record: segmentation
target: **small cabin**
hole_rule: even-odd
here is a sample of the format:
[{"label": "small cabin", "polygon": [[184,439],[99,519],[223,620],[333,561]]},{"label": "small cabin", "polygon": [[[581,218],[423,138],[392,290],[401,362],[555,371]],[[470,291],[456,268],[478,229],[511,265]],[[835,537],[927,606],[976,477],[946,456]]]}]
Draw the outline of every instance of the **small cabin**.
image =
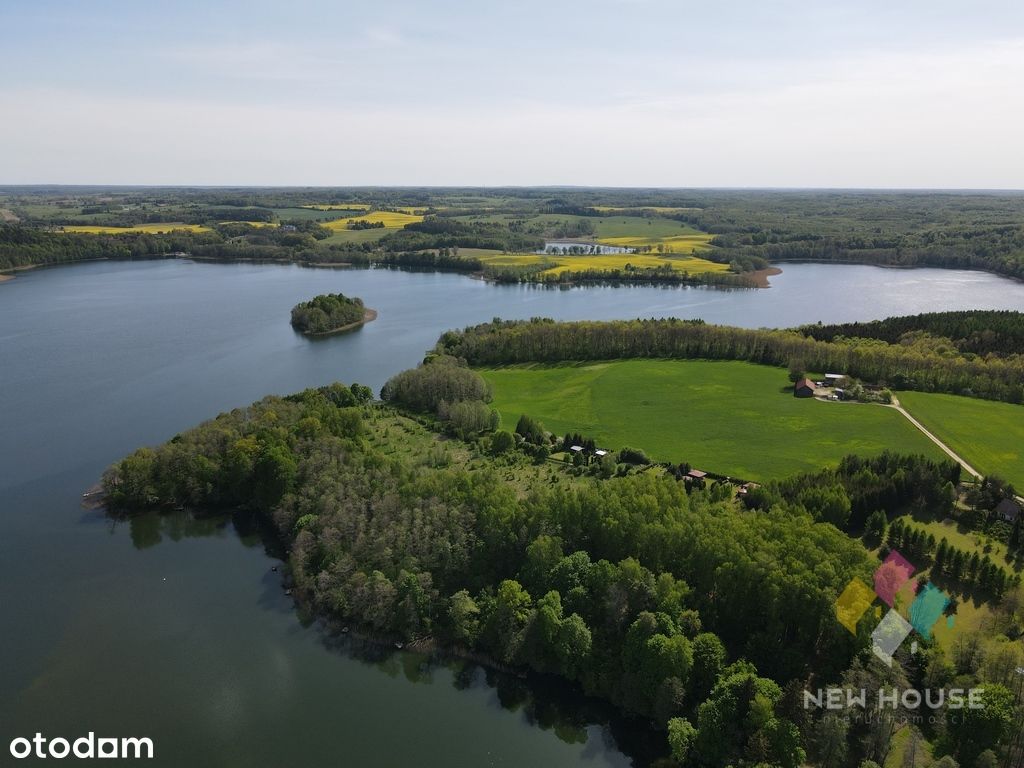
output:
[{"label": "small cabin", "polygon": [[1021,512],[1020,507],[1016,502],[1010,499],[1003,499],[995,508],[995,512],[998,518],[1009,523],[1015,523]]},{"label": "small cabin", "polygon": [[803,378],[796,382],[794,386],[794,397],[813,397],[815,392],[815,387],[814,382],[807,378]]}]

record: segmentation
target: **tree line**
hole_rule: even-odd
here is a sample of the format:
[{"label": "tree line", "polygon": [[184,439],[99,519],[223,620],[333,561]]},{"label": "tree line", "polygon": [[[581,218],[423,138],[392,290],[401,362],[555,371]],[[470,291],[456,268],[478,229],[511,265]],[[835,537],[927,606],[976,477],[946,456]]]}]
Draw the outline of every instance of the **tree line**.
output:
[{"label": "tree line", "polygon": [[922,332],[948,340],[955,349],[962,353],[1010,355],[1018,355],[1024,352],[1024,313],[1006,310],[967,310],[892,317],[877,321],[801,326],[798,330],[806,336],[829,342],[848,337],[876,339],[891,344],[900,343],[912,334]]},{"label": "tree line", "polygon": [[903,554],[920,566],[930,562],[932,576],[943,575],[965,588],[976,587],[982,591],[990,594],[997,600],[1001,599],[1008,589],[1020,585],[1020,576],[1009,571],[993,562],[988,552],[980,556],[977,550],[965,550],[950,544],[946,536],[937,542],[935,536],[924,529],[905,522],[901,519],[897,519],[889,526],[886,538],[887,545]]},{"label": "tree line", "polygon": [[658,320],[557,322],[537,317],[529,321],[496,321],[443,334],[437,345],[437,351],[467,360],[470,364],[483,366],[527,362],[557,362],[575,360],[641,358],[713,359],[738,360],[777,366],[794,365],[797,360],[802,370],[835,371],[890,388],[953,393],[1017,403],[1024,401],[1024,356],[984,357],[937,353],[929,343],[918,345],[888,344],[873,340],[862,343],[824,342],[787,330],[758,330],[706,324],[699,320],[662,319]]},{"label": "tree line", "polygon": [[543,238],[512,232],[509,228],[498,223],[482,222],[461,222],[449,218],[432,217],[408,224],[400,230],[383,237],[379,244],[385,251],[419,251],[442,248],[476,248],[523,252],[530,252],[541,249],[544,244]]}]

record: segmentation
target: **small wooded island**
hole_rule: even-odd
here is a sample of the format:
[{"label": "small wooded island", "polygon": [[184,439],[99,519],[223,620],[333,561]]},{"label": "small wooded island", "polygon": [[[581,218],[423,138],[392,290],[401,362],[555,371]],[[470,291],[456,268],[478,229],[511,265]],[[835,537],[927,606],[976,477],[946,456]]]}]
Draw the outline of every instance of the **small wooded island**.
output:
[{"label": "small wooded island", "polygon": [[335,333],[355,328],[376,318],[376,311],[365,307],[362,299],[355,297],[347,297],[340,293],[319,295],[308,301],[297,304],[291,311],[291,324],[297,330],[307,335],[323,335]]}]

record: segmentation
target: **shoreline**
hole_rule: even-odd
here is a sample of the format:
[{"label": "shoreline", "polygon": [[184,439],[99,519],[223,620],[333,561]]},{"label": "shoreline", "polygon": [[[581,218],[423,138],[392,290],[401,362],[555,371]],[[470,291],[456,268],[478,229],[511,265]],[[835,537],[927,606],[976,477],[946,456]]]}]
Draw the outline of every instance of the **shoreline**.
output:
[{"label": "shoreline", "polygon": [[770,283],[768,278],[782,274],[783,270],[777,266],[774,265],[760,270],[756,270],[748,273],[744,273],[754,281],[756,288],[761,289],[766,289],[771,287]]},{"label": "shoreline", "polygon": [[321,338],[354,329],[362,326],[377,319],[378,315],[377,310],[366,308],[362,319],[358,321],[327,331],[319,333],[315,333],[300,331],[303,336],[314,338]]},{"label": "shoreline", "polygon": [[68,261],[38,264],[33,264],[10,267],[0,271],[0,283],[11,281],[17,277],[16,272],[47,268],[67,266],[72,266],[76,264],[91,263],[102,261],[109,261],[113,259],[106,257],[95,257],[97,258],[80,259]]}]

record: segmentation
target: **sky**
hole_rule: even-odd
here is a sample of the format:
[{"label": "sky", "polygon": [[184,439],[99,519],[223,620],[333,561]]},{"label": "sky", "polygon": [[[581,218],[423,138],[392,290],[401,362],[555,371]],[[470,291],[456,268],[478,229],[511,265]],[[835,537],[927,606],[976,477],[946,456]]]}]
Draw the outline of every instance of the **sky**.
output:
[{"label": "sky", "polygon": [[1021,189],[1024,185],[1024,2],[981,0],[839,0],[703,0],[469,1],[280,2],[69,2],[0,0],[0,184],[351,185],[551,185],[701,187],[809,187]]}]

